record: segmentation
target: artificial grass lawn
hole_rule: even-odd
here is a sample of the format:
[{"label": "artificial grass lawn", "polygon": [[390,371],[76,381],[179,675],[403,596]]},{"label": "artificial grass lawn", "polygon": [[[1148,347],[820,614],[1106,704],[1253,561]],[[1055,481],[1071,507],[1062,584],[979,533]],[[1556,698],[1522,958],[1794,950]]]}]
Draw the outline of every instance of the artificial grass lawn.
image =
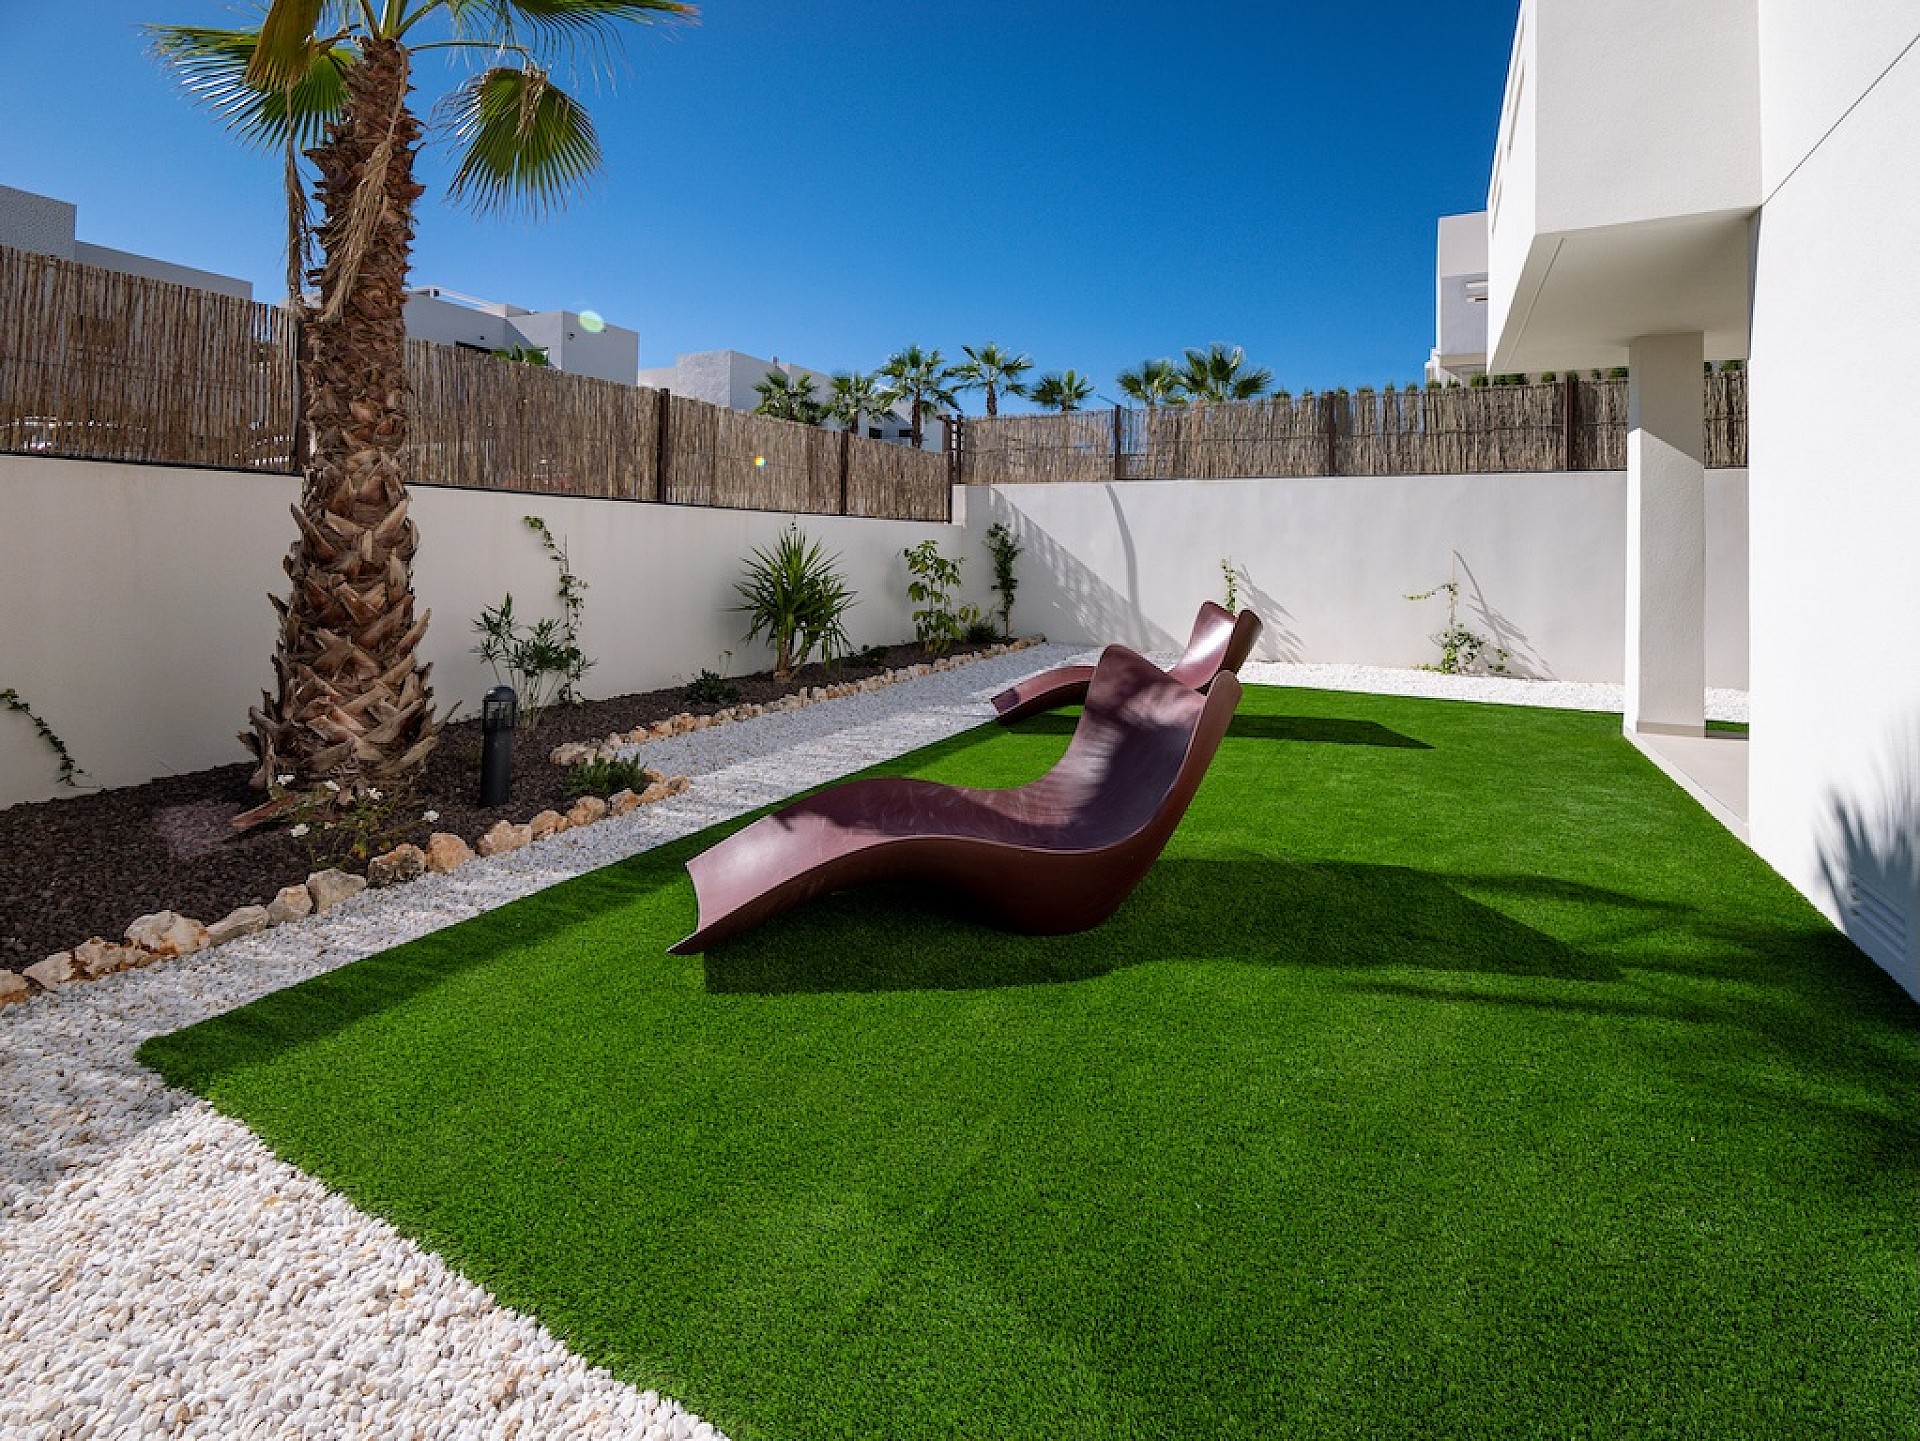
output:
[{"label": "artificial grass lawn", "polygon": [[[1084,936],[1036,940],[979,929],[939,897],[901,886],[844,894],[787,916],[703,959],[663,954],[695,917],[682,862],[711,836],[636,858],[147,1045],[142,1059],[244,1120],[281,1154],[406,1231],[624,1379],[676,1395],[739,1439],[755,1438],[1914,1437],[1920,1049],[1913,1006],[1781,881],[1621,741],[1618,717],[1254,687],[1168,854],[1112,922]],[[1070,717],[973,732],[888,768],[976,784],[1017,784],[1058,756]]]}]

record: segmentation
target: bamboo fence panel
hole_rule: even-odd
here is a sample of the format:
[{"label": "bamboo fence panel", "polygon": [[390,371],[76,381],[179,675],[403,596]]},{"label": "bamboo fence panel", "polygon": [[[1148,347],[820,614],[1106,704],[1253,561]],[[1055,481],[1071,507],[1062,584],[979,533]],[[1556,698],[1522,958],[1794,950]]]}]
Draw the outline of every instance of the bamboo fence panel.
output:
[{"label": "bamboo fence panel", "polygon": [[970,483],[999,484],[1113,480],[1114,474],[1112,412],[1101,411],[1043,415],[1006,416],[968,420],[962,425],[964,458]]},{"label": "bamboo fence panel", "polygon": [[1710,468],[1745,467],[1748,463],[1747,430],[1747,378],[1745,370],[1715,373],[1708,381],[1706,398],[1705,464]]},{"label": "bamboo fence panel", "polygon": [[402,458],[409,483],[630,500],[653,497],[655,392],[413,339],[407,343],[407,371],[411,393],[409,434]]},{"label": "bamboo fence panel", "polygon": [[951,520],[951,482],[948,459],[943,452],[920,450],[908,446],[861,438],[852,438],[848,455],[848,514],[873,518],[943,523]]},{"label": "bamboo fence panel", "polygon": [[239,298],[0,247],[0,449],[76,457],[284,471],[290,468],[294,386],[292,324],[285,312]]}]

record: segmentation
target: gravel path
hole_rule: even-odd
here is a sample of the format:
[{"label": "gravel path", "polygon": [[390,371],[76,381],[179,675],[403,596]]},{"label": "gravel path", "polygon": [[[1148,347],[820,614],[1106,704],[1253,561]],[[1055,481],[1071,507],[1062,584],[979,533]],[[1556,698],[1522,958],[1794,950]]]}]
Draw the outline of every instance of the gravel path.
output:
[{"label": "gravel path", "polygon": [[[0,1015],[0,1437],[24,1440],[156,1437],[466,1438],[678,1441],[719,1435],[670,1399],[632,1389],[574,1357],[532,1320],[504,1308],[430,1254],[272,1156],[246,1129],[135,1064],[132,1051],[143,1041],[882,759],[968,729],[992,714],[985,698],[1014,679],[1087,652],[1051,644],[878,691],[649,745],[648,763],[695,778],[687,794],[508,855],[349,900],[335,910],[200,954],[70,988]],[[1251,663],[1249,681],[1619,710],[1621,688],[1447,677],[1409,671]],[[1710,713],[1744,720],[1744,695],[1719,693]]]}]

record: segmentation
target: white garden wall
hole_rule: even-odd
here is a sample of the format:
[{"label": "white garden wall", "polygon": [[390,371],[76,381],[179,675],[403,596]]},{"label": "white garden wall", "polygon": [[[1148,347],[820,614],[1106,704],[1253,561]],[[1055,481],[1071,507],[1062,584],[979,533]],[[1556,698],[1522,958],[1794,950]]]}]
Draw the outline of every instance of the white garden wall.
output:
[{"label": "white garden wall", "polygon": [[[1438,659],[1431,637],[1445,622],[1444,598],[1412,603],[1404,598],[1458,576],[1461,622],[1507,649],[1516,675],[1617,683],[1622,679],[1626,502],[1624,472],[1021,485],[967,492],[968,529],[979,537],[996,519],[1010,523],[1023,542],[1015,629],[1060,640],[1124,642],[1157,650],[1183,644],[1199,600],[1225,598],[1220,562],[1230,557],[1240,575],[1240,594],[1267,622],[1259,656],[1293,661],[1414,666]],[[1708,472],[1708,685],[1740,688],[1747,683],[1745,471]]]},{"label": "white garden wall", "polygon": [[[286,590],[280,562],[293,539],[294,478],[0,455],[0,689],[16,689],[65,741],[94,784],[115,786],[246,759],[236,737],[270,679],[276,619],[266,596]],[[526,618],[557,614],[554,567],[521,517],[537,513],[568,547],[573,570],[587,582],[582,648],[598,662],[586,680],[589,696],[612,695],[684,682],[704,667],[743,672],[766,667],[771,653],[745,642],[732,587],[750,550],[774,542],[791,517],[781,514],[422,488],[414,491],[413,512],[422,536],[415,586],[433,616],[423,648],[442,713],[458,701],[470,716],[493,676],[471,652],[474,619],[509,590]],[[847,618],[854,644],[898,642],[913,635],[901,551],[932,534],[953,554],[966,538],[956,526],[803,516],[801,528],[838,555],[859,599]],[[53,755],[22,716],[0,712],[0,806],[61,794]]]}]

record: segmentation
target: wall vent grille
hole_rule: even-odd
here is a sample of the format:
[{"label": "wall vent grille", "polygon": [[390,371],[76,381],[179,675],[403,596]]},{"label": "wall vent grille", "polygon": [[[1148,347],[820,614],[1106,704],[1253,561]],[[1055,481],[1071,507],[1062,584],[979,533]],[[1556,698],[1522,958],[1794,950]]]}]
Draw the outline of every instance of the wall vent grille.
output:
[{"label": "wall vent grille", "polygon": [[1907,919],[1889,898],[1876,891],[1857,876],[1849,876],[1849,930],[1866,950],[1890,960],[1907,957],[1910,948]]}]

